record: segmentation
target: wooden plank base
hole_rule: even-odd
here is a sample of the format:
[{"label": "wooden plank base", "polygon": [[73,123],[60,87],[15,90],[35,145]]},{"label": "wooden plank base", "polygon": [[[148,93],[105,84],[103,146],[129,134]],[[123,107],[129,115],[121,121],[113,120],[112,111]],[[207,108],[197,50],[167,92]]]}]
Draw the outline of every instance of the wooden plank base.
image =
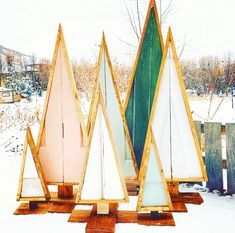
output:
[{"label": "wooden plank base", "polygon": [[58,188],[58,198],[65,199],[69,199],[73,198],[73,186],[71,185],[59,185]]},{"label": "wooden plank base", "polygon": [[186,203],[178,202],[172,202],[173,208],[171,211],[168,212],[179,212],[177,213],[181,212],[185,213],[188,212],[187,208],[185,204]]},{"label": "wooden plank base", "polygon": [[177,197],[179,194],[179,182],[175,182],[172,181],[168,182],[167,183],[168,189],[171,197]]},{"label": "wooden plank base", "polygon": [[166,212],[162,213],[158,213],[158,219],[152,219],[151,217],[151,213],[139,213],[135,211],[118,211],[117,218],[117,223],[137,223],[141,225],[154,226],[175,226],[174,218],[173,217],[172,213]]},{"label": "wooden plank base", "polygon": [[109,210],[109,214],[97,214],[97,205],[94,205],[87,223],[86,228],[86,233],[114,233],[115,229],[116,220],[117,210],[118,205],[116,204],[110,204]]},{"label": "wooden plank base", "polygon": [[83,223],[88,222],[89,218],[91,214],[91,210],[73,210],[70,216],[69,217],[68,222],[79,223]]},{"label": "wooden plank base", "polygon": [[28,203],[21,203],[14,213],[14,215],[25,215],[40,214],[44,214],[48,213],[48,209],[50,205],[50,203],[46,202],[38,202],[37,206],[39,207],[31,209],[30,208],[30,204]]},{"label": "wooden plank base", "polygon": [[50,200],[52,202],[56,202],[67,203],[71,203],[75,204],[76,198],[76,194],[77,193],[73,192],[73,196],[69,198],[62,198],[58,196],[58,192],[50,192],[51,197]]},{"label": "wooden plank base", "polygon": [[76,205],[72,203],[68,203],[52,202],[48,209],[49,214],[50,213],[72,213],[73,209],[74,211],[75,206]]},{"label": "wooden plank base", "polygon": [[139,185],[140,185],[138,180],[127,180],[125,181],[129,197],[130,196],[137,196],[139,192]]},{"label": "wooden plank base", "polygon": [[201,193],[179,193],[179,196],[175,197],[171,197],[173,203],[174,202],[189,204],[192,204],[199,205],[203,203],[203,200],[200,194]]}]

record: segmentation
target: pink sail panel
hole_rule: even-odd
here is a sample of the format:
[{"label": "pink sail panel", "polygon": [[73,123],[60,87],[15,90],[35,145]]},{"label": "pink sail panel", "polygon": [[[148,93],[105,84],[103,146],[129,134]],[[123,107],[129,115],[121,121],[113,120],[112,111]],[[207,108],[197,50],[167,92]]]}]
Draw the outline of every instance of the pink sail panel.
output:
[{"label": "pink sail panel", "polygon": [[54,72],[52,80],[52,84],[49,96],[48,104],[45,118],[45,122],[43,132],[43,136],[39,150],[39,155],[45,175],[47,183],[78,183],[80,179],[82,168],[84,163],[85,151],[85,146],[83,146],[83,142],[81,124],[76,106],[77,99],[75,99],[72,89],[72,85],[69,74],[68,67],[66,64],[65,51],[60,42],[56,56],[56,63],[54,68]]}]

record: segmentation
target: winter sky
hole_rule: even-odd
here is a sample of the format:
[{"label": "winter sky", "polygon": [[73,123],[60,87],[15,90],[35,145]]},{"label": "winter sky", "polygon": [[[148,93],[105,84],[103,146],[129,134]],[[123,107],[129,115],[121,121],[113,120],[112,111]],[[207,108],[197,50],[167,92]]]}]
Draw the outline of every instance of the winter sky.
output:
[{"label": "winter sky", "polygon": [[[136,48],[121,42],[121,40],[137,46],[138,44],[129,23],[125,6],[125,1],[130,8],[134,10],[134,6],[135,0],[10,0],[0,0],[1,13],[0,14],[0,45],[20,51],[27,54],[34,54],[40,57],[45,57],[51,59],[53,52],[56,35],[59,22],[61,22],[64,30],[68,50],[70,57],[80,60],[86,59],[90,59],[94,60],[98,53],[98,44],[100,43],[102,30],[104,30],[112,59],[116,59],[121,62],[131,61],[132,62],[135,56]],[[185,37],[186,45],[182,58],[195,58],[206,55],[217,55],[222,57],[230,53],[235,55],[235,32],[234,28],[235,16],[235,0],[173,0],[173,10],[167,20],[163,25],[163,36],[165,41],[168,24],[172,27],[173,33],[178,49],[179,54]],[[142,11],[143,19],[145,16],[149,0],[139,0]],[[170,0],[162,0],[162,10],[168,2]],[[158,8],[160,8],[159,0],[156,0]]]}]

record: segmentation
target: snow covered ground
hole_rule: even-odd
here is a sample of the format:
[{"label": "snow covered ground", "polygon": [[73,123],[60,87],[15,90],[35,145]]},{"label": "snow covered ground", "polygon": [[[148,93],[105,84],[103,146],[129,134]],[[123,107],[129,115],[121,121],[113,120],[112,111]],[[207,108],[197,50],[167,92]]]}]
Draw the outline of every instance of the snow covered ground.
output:
[{"label": "snow covered ground", "polygon": [[[2,181],[0,189],[0,233],[21,232],[27,233],[32,232],[36,233],[48,232],[50,231],[59,233],[62,232],[85,232],[85,224],[69,223],[67,221],[69,214],[51,214],[23,216],[15,216],[13,213],[19,204],[16,199],[21,162],[21,155],[23,148],[25,133],[24,129],[28,123],[34,124],[34,128],[38,128],[38,115],[40,116],[44,98],[40,98],[36,106],[35,98],[30,104],[25,100],[19,103],[14,104],[0,105],[0,176]],[[220,196],[215,193],[208,193],[205,188],[194,184],[193,188],[183,184],[180,187],[182,191],[199,191],[205,202],[201,205],[187,205],[188,213],[173,213],[176,227],[148,227],[135,224],[116,224],[116,232],[122,233],[137,232],[171,232],[180,233],[185,232],[196,233],[211,233],[234,232],[235,206],[235,196]],[[231,100],[227,97],[223,102],[219,110],[212,120],[222,122],[235,122],[235,110],[231,108]],[[193,114],[194,119],[205,121],[207,114],[209,103],[209,99],[201,99],[195,98],[190,100],[191,110],[197,114]],[[130,197],[131,203],[127,204],[120,204],[119,209],[135,209],[137,197]],[[213,100],[212,111],[216,108],[221,99],[218,97]],[[88,107],[84,100],[81,105],[86,109],[85,113],[88,114]],[[34,130],[34,138],[36,138],[36,130]]]},{"label": "snow covered ground", "polygon": [[[208,97],[193,97],[189,98],[191,111],[193,114],[193,119],[195,120],[199,120],[203,122],[206,121],[217,122],[221,122],[222,124],[235,122],[235,98],[234,101],[234,108],[232,108],[232,102],[231,97],[227,97],[227,95],[225,98],[219,97],[215,96],[217,97],[213,97],[211,107],[209,107],[210,105],[210,98]],[[208,114],[208,110],[209,112],[209,117]]]}]

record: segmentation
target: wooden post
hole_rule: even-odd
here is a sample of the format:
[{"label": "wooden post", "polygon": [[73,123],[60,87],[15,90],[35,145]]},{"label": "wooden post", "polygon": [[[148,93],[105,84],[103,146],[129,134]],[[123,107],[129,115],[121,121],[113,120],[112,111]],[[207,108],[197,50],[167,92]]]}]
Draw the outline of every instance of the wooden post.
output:
[{"label": "wooden post", "polygon": [[227,165],[227,190],[229,194],[231,194],[235,193],[235,142],[234,138],[235,132],[235,124],[233,123],[228,123],[230,124],[226,124],[226,147]]},{"label": "wooden post", "polygon": [[169,192],[171,197],[178,197],[179,195],[179,182],[175,182],[172,181],[168,182],[167,183]]},{"label": "wooden post", "polygon": [[[114,233],[115,231],[115,227],[117,216],[117,211],[118,205],[116,204],[103,203],[99,203],[94,205],[86,225],[86,233]],[[98,213],[98,208],[100,208],[99,205],[101,205],[103,211],[103,206],[107,211],[107,206],[108,208],[108,214],[102,214]]]},{"label": "wooden post", "polygon": [[38,208],[38,202],[34,201],[30,201],[29,204],[29,206],[30,210],[34,210]]},{"label": "wooden post", "polygon": [[208,187],[210,191],[216,190],[221,191],[223,191],[223,185],[222,164],[222,152],[221,147],[222,149],[221,140],[221,123],[215,123],[205,122],[204,126],[205,144],[205,161],[208,178],[207,187]]},{"label": "wooden post", "polygon": [[97,203],[97,214],[103,214],[101,215],[107,214],[105,215],[109,214],[109,203]]},{"label": "wooden post", "polygon": [[201,121],[194,121],[195,126],[198,140],[198,141],[201,149]]},{"label": "wooden post", "polygon": [[58,185],[58,196],[59,198],[68,199],[73,197],[73,186],[71,185]]},{"label": "wooden post", "polygon": [[159,218],[159,214],[158,211],[151,211],[150,215],[151,213],[151,219],[156,220]]}]

